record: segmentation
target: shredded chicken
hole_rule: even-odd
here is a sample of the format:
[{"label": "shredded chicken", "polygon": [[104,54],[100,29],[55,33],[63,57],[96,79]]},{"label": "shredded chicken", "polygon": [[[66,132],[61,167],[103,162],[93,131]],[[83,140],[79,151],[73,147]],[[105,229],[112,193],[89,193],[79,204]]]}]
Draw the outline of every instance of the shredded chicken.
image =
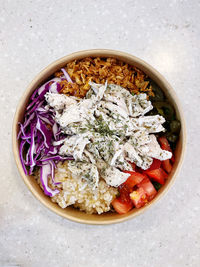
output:
[{"label": "shredded chicken", "polygon": [[45,97],[48,104],[55,112],[55,120],[60,126],[63,133],[67,135],[64,141],[56,145],[61,145],[59,152],[60,155],[72,155],[75,160],[69,163],[71,174],[77,176],[83,175],[94,188],[98,185],[99,175],[105,180],[107,184],[116,187],[124,182],[130,175],[121,171],[126,170],[133,171],[130,163],[134,163],[139,167],[143,169],[148,169],[152,163],[153,159],[165,160],[171,158],[172,153],[161,149],[154,134],[165,130],[162,124],[166,121],[163,117],[158,115],[150,116],[145,116],[146,113],[153,108],[145,93],[132,96],[129,91],[119,85],[97,84],[90,82],[91,88],[83,99],[76,99],[72,96],[67,96],[63,94],[46,93]]}]

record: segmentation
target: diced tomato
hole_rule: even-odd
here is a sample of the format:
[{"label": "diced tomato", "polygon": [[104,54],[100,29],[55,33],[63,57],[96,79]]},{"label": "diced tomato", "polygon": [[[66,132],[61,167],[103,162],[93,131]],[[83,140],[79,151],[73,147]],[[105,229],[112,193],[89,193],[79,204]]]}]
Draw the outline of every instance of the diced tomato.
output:
[{"label": "diced tomato", "polygon": [[149,179],[150,178],[144,178],[142,182],[138,184],[138,187],[143,189],[148,197],[148,200],[152,200],[155,196],[157,193],[157,192],[153,185]]},{"label": "diced tomato", "polygon": [[173,154],[171,159],[170,160],[173,164],[175,162],[175,158],[174,154]]},{"label": "diced tomato", "polygon": [[123,183],[124,184],[121,184],[118,188],[120,195],[120,197],[119,197],[121,201],[121,202],[126,203],[130,202],[131,200],[130,201],[130,196],[129,196],[132,191],[132,189],[127,185]]},{"label": "diced tomato", "polygon": [[131,193],[130,196],[131,199],[133,203],[136,208],[139,208],[143,206],[148,202],[145,191],[144,190],[141,186],[140,188],[139,188]]},{"label": "diced tomato", "polygon": [[112,202],[112,205],[117,213],[122,214],[124,214],[131,210],[133,208],[133,204],[132,201],[123,203],[120,198],[119,196],[119,198],[115,198]]},{"label": "diced tomato", "polygon": [[134,171],[135,171],[136,167],[136,165],[133,161],[133,163],[130,163]]},{"label": "diced tomato", "polygon": [[159,142],[162,149],[165,150],[172,152],[172,150],[166,137],[164,136],[162,136],[158,138],[158,142]]},{"label": "diced tomato", "polygon": [[151,179],[163,185],[165,181],[165,180],[168,176],[168,174],[161,168],[157,169],[148,171],[150,170],[147,170],[143,172],[148,175]]},{"label": "diced tomato", "polygon": [[157,159],[153,159],[153,162],[148,170],[150,170],[159,169],[161,165],[161,161]]},{"label": "diced tomato", "polygon": [[147,175],[136,172],[124,171],[124,172],[132,174],[128,177],[128,179],[123,183],[125,184],[131,188],[132,188],[143,180],[146,176]]},{"label": "diced tomato", "polygon": [[[163,137],[159,137],[158,140],[162,149],[165,150],[172,152],[172,150],[168,141],[166,137],[162,136]],[[171,159],[170,159],[173,164],[175,161],[174,155],[173,154]]]},{"label": "diced tomato", "polygon": [[170,173],[172,169],[172,164],[171,164],[169,159],[162,161],[162,166],[164,170],[168,173]]}]

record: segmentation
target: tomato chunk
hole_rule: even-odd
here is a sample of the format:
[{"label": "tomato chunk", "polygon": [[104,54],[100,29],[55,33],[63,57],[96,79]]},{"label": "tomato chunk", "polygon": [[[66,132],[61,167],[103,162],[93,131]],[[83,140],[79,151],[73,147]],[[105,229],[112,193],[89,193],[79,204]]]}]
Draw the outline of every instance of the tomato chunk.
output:
[{"label": "tomato chunk", "polygon": [[[168,141],[166,137],[163,136],[158,138],[158,142],[159,142],[162,149],[165,150],[172,152],[172,150]],[[171,159],[170,159],[173,164],[175,162],[175,158],[173,154]]]},{"label": "tomato chunk", "polygon": [[134,171],[135,171],[136,167],[136,165],[133,161],[133,163],[130,163]]},{"label": "tomato chunk", "polygon": [[148,171],[150,170],[147,170],[143,172],[148,175],[151,179],[163,185],[165,181],[165,180],[168,176],[168,174],[161,168],[157,169]]},{"label": "tomato chunk", "polygon": [[153,159],[153,162],[148,170],[150,170],[159,169],[161,165],[161,161],[157,159]]},{"label": "tomato chunk", "polygon": [[175,162],[175,158],[174,154],[173,154],[171,159],[170,160],[173,164]]},{"label": "tomato chunk", "polygon": [[158,142],[159,142],[162,149],[165,150],[172,152],[172,150],[166,137],[164,136],[162,136],[158,138]]},{"label": "tomato chunk", "polygon": [[148,202],[146,194],[143,188],[141,187],[131,193],[130,196],[131,199],[133,203],[136,208],[139,208],[143,206]]},{"label": "tomato chunk", "polygon": [[131,210],[133,208],[133,204],[130,200],[130,202],[122,202],[120,198],[119,196],[119,198],[115,198],[112,202],[112,205],[117,213],[122,214],[124,214]]},{"label": "tomato chunk", "polygon": [[128,177],[128,179],[123,183],[125,184],[131,188],[132,188],[143,180],[146,176],[147,175],[136,172],[124,171],[124,172],[132,174]]},{"label": "tomato chunk", "polygon": [[121,201],[121,202],[126,203],[127,203],[131,201],[130,198],[129,194],[132,192],[132,189],[127,185],[123,183],[124,184],[121,184],[118,188],[120,195],[120,197],[119,197]]},{"label": "tomato chunk", "polygon": [[138,184],[138,187],[143,189],[148,197],[148,200],[152,200],[155,196],[157,193],[157,192],[153,185],[149,179],[150,178],[144,178],[142,182]]},{"label": "tomato chunk", "polygon": [[171,165],[169,158],[168,160],[162,161],[162,166],[164,170],[168,173],[170,173],[172,169],[172,163]]}]

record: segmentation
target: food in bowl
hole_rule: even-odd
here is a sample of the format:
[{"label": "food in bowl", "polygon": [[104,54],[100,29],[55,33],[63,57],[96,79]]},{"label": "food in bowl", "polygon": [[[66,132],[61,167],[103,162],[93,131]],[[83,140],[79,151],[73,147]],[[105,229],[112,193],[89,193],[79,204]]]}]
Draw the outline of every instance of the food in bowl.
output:
[{"label": "food in bowl", "polygon": [[113,58],[96,58],[80,59],[69,63],[44,84],[33,92],[26,110],[23,124],[19,123],[20,129],[18,136],[20,140],[20,158],[25,173],[33,175],[45,193],[62,208],[72,205],[76,208],[91,214],[96,213],[100,214],[109,211],[124,214],[134,208],[138,209],[150,202],[156,195],[158,190],[164,185],[168,175],[171,171],[174,160],[174,151],[179,135],[180,123],[176,118],[175,110],[168,101],[160,88],[139,69]]}]

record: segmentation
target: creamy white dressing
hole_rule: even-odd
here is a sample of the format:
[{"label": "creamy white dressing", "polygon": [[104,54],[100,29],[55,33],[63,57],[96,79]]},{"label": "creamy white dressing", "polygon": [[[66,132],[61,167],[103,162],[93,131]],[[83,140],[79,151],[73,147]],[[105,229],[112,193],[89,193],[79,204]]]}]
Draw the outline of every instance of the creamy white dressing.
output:
[{"label": "creamy white dressing", "polygon": [[56,114],[55,119],[66,136],[65,140],[58,144],[62,144],[59,151],[60,155],[70,155],[74,157],[74,161],[69,161],[69,169],[74,177],[82,178],[86,180],[94,187],[98,186],[99,177],[103,178],[107,184],[116,187],[123,183],[130,175],[121,171],[126,170],[133,170],[130,162],[134,162],[137,166],[143,169],[148,169],[152,163],[154,157],[161,160],[170,159],[173,153],[161,149],[154,134],[165,130],[162,124],[166,121],[163,117],[158,115],[152,116],[145,116],[153,107],[146,94],[131,95],[129,91],[124,88],[117,85],[105,85],[90,83],[91,87],[84,99],[79,99],[61,94],[47,93],[45,96],[48,105],[53,108]]}]

